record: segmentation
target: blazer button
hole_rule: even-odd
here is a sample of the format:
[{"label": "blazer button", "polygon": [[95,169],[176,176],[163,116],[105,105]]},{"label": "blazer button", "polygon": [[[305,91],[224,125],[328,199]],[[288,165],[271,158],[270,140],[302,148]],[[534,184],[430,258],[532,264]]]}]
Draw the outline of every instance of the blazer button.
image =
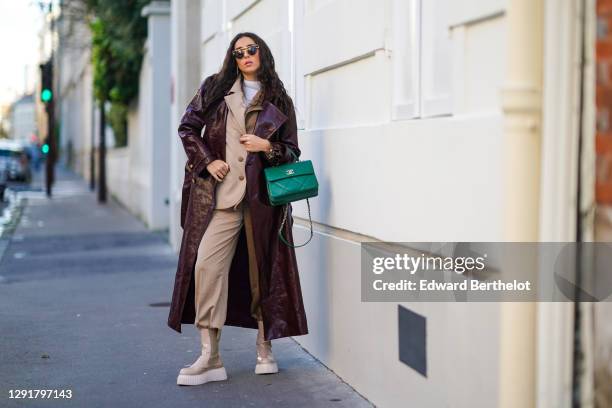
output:
[{"label": "blazer button", "polygon": [[240,156],[239,158],[238,156],[238,161],[242,162],[244,159],[244,157]]},{"label": "blazer button", "polygon": [[244,180],[244,176],[242,175],[240,175],[239,178],[239,180]]},{"label": "blazer button", "polygon": [[191,170],[193,167],[194,166],[190,163],[189,162],[188,166]]}]

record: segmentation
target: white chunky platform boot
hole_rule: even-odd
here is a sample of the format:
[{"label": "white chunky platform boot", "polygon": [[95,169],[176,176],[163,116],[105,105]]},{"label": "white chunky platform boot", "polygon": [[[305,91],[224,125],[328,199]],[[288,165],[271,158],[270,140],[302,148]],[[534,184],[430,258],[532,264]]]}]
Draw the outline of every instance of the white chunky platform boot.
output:
[{"label": "white chunky platform boot", "polygon": [[177,380],[177,385],[198,385],[213,381],[222,381],[228,378],[219,353],[219,343],[221,330],[214,328],[199,329],[201,335],[202,349],[201,354],[193,364],[180,370]]}]

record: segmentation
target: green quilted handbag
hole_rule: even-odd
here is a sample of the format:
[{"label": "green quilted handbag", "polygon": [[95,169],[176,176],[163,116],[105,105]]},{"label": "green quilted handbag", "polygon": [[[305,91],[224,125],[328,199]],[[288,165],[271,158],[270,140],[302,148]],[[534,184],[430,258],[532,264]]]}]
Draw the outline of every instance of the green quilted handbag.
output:
[{"label": "green quilted handbag", "polygon": [[[283,218],[278,233],[279,237],[283,243],[294,248],[304,246],[312,239],[313,233],[312,223],[308,198],[318,196],[318,182],[315,175],[311,160],[300,161],[293,150],[289,149],[295,161],[291,163],[268,167],[264,169],[264,174],[270,203],[274,206],[285,205]],[[310,225],[310,237],[304,244],[298,245],[291,245],[282,235],[282,229],[286,221],[288,207],[290,202],[302,200],[306,198],[307,202]]]}]

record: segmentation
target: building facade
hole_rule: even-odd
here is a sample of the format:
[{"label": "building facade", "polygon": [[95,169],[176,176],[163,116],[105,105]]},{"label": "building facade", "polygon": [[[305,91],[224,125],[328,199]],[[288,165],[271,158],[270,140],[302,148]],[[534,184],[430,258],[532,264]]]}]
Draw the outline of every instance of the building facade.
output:
[{"label": "building facade", "polygon": [[[589,209],[596,207],[605,215],[609,203],[595,195],[606,194],[607,172],[595,173],[595,164],[607,160],[601,109],[596,106],[596,38],[606,37],[601,27],[607,12],[602,0],[174,0],[151,2],[144,14],[149,20],[149,37],[138,99],[131,108],[128,146],[108,152],[109,190],[153,229],[168,228],[170,241],[177,250],[181,241],[180,200],[186,157],[176,131],[184,109],[205,77],[219,70],[230,39],[240,31],[252,31],[263,37],[273,52],[276,69],[296,105],[302,158],[312,160],[320,185],[318,197],[309,201],[316,234],[310,244],[296,250],[310,333],[294,339],[360,393],[378,406],[437,406],[465,407],[572,406],[572,392],[583,406],[594,406],[597,377],[593,376],[593,361],[609,354],[608,310],[588,304],[552,303],[441,303],[361,302],[361,243],[371,241],[414,242],[471,242],[592,240],[604,231]],[[87,175],[87,153],[95,144],[95,115],[85,101],[91,91],[65,81],[63,115],[79,111],[81,118],[63,118],[63,140],[73,139],[74,168]],[[294,207],[296,243],[306,240],[309,234],[306,202],[296,202]],[[423,367],[407,364],[401,353],[412,344],[422,345],[414,353]],[[575,336],[585,336],[580,362],[574,359]],[[85,63],[69,77],[91,82]],[[599,71],[605,69],[605,52],[599,51]],[[594,317],[581,319],[574,328],[576,314]],[[405,327],[406,317],[420,324]],[[596,331],[597,344],[587,339]],[[600,86],[608,77],[599,75]],[[596,122],[599,126],[596,152]]]},{"label": "building facade", "polygon": [[[311,334],[294,339],[377,406],[398,406],[570,406],[572,386],[573,306],[568,304],[368,303],[360,299],[360,243],[365,241],[436,242],[479,241],[574,241],[579,137],[586,141],[583,163],[594,159],[588,144],[593,138],[594,95],[586,84],[594,65],[577,66],[583,47],[583,32],[594,33],[595,2],[530,0],[388,0],[384,1],[302,0],[172,1],[173,40],[174,124],[203,77],[219,70],[230,37],[241,31],[254,31],[265,39],[274,54],[277,71],[297,105],[301,157],[313,160],[320,185],[320,194],[311,203],[316,238],[297,252]],[[177,219],[184,154],[178,138],[173,139],[171,235],[176,246],[181,238]],[[401,361],[401,341],[415,341],[426,338],[421,357],[426,363],[426,374]],[[296,242],[308,237],[306,204],[294,203]],[[401,334],[401,315],[407,311],[423,320],[424,333]],[[592,190],[584,194],[582,207],[592,204]],[[588,383],[579,397],[592,402]],[[579,108],[581,91],[587,102]]]},{"label": "building facade", "polygon": [[10,119],[11,125],[10,138],[17,141],[28,143],[32,141],[32,138],[36,138],[37,134],[34,96],[30,94],[23,96],[12,104]]}]

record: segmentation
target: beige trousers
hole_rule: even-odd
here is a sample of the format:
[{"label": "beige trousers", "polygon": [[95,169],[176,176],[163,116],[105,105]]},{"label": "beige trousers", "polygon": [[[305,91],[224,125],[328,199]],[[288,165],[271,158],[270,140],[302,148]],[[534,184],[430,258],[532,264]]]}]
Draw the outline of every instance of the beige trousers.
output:
[{"label": "beige trousers", "polygon": [[244,222],[249,256],[249,276],[252,296],[251,315],[258,320],[262,320],[261,314],[257,267],[252,229],[251,215],[246,200],[243,199],[237,206],[224,209],[213,209],[213,215],[199,245],[195,269],[195,295],[196,317],[195,324],[197,328],[222,328],[226,319],[228,291],[228,277],[231,264],[236,248],[241,228]]}]

